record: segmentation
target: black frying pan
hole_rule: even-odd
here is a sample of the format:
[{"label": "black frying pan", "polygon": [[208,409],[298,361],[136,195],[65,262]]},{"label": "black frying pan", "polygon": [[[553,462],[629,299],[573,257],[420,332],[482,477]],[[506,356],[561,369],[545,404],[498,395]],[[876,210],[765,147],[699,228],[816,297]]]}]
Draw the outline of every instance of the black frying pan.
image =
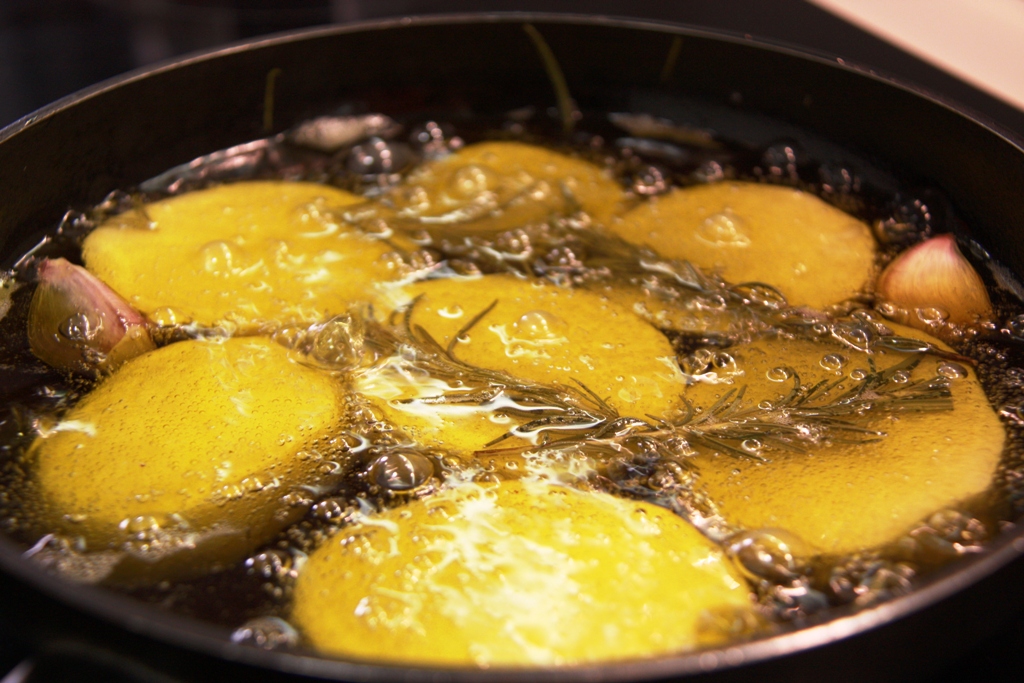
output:
[{"label": "black frying pan", "polygon": [[[527,105],[554,106],[551,84],[521,23],[532,21],[553,47],[577,103],[586,110],[640,112],[698,123],[755,146],[795,137],[811,154],[869,160],[899,177],[941,188],[975,239],[1014,272],[1024,274],[1024,201],[1024,154],[1019,143],[954,107],[852,67],[742,39],[654,24],[578,17],[503,15],[390,21],[301,32],[247,43],[135,73],[71,96],[0,131],[0,259],[8,266],[70,207],[94,205],[113,189],[129,187],[194,157],[285,129],[306,118],[348,103],[391,114],[428,111],[500,113]],[[701,680],[908,680],[928,673],[998,627],[1024,604],[1024,532],[1009,532],[981,556],[952,567],[914,593],[859,613],[841,614],[826,623],[722,650],[642,662],[529,672],[416,669],[348,663],[306,655],[264,651],[231,643],[223,630],[157,611],[97,588],[69,584],[41,573],[21,558],[21,549],[0,536],[0,636],[35,653],[37,661],[91,661],[122,672],[127,680],[279,680],[299,674],[345,680],[645,680],[693,676]],[[271,119],[264,112],[267,74],[279,68]]]}]

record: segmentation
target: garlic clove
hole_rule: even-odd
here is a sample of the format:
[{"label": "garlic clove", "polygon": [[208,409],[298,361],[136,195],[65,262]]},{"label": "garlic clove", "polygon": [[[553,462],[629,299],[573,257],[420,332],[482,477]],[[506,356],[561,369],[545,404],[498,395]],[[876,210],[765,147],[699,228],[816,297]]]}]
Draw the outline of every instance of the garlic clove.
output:
[{"label": "garlic clove", "polygon": [[907,311],[905,322],[920,329],[933,326],[937,323],[969,324],[992,316],[992,306],[983,281],[957,247],[953,234],[943,234],[924,241],[901,254],[885,268],[878,280],[876,291],[879,299]]},{"label": "garlic clove", "polygon": [[39,283],[30,304],[28,326],[29,347],[37,357],[55,368],[85,374],[95,374],[111,371],[127,360],[155,348],[145,318],[119,295],[85,269],[61,258],[43,260],[37,270]]}]

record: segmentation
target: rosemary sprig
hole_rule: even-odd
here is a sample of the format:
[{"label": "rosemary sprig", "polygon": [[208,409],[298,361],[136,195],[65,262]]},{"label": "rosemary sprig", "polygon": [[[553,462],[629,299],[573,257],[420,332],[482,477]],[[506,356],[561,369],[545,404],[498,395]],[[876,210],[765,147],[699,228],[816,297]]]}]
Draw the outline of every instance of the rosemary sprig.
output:
[{"label": "rosemary sprig", "polygon": [[[577,386],[545,385],[470,364],[456,357],[457,342],[494,308],[496,301],[474,316],[443,346],[426,329],[411,322],[415,301],[386,325],[368,321],[367,340],[433,377],[446,381],[456,389],[430,397],[404,400],[432,405],[468,405],[489,408],[525,421],[485,446],[488,450],[510,438],[522,437],[550,448],[581,448],[596,454],[648,454],[680,460],[699,450],[710,450],[738,457],[764,460],[764,450],[806,451],[807,447],[823,443],[866,443],[885,438],[885,432],[864,425],[875,417],[910,411],[946,411],[953,407],[947,379],[939,376],[912,382],[907,379],[931,346],[910,347],[908,339],[881,336],[870,343],[909,352],[906,359],[878,370],[870,358],[871,370],[863,379],[824,380],[812,385],[803,384],[797,371],[788,369],[793,386],[787,395],[776,401],[753,404],[745,399],[746,386],[733,387],[711,406],[700,408],[682,396],[683,410],[673,418],[622,416],[601,397],[577,380]],[[501,454],[508,449],[481,451]]]},{"label": "rosemary sprig", "polygon": [[532,24],[524,23],[523,28],[530,38],[543,62],[545,69],[555,91],[559,111],[562,121],[564,133],[571,134],[575,121],[576,106],[571,96],[563,73],[556,57],[547,42],[536,28]]},{"label": "rosemary sprig", "polygon": [[393,316],[390,327],[369,320],[366,333],[368,341],[385,354],[402,356],[404,361],[435,378],[443,379],[459,390],[425,398],[405,399],[404,403],[417,402],[430,405],[468,405],[484,407],[490,406],[504,414],[527,420],[487,446],[515,436],[535,439],[550,432],[579,432],[614,421],[619,414],[602,399],[579,382],[579,388],[557,385],[550,386],[521,379],[500,371],[479,367],[462,361],[454,354],[457,344],[498,302],[494,302],[474,316],[443,347],[424,327],[412,323],[412,311],[418,300],[414,300],[399,316]]}]

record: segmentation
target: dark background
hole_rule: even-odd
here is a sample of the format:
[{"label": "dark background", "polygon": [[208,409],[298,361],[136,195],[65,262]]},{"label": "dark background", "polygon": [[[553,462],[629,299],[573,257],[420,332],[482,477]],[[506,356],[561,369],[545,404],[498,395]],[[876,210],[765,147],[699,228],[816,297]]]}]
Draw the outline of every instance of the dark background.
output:
[{"label": "dark background", "polygon": [[[820,9],[800,0],[570,0],[473,2],[469,0],[75,0],[0,0],[0,128],[48,103],[104,79],[175,56],[265,34],[316,25],[416,14],[481,11],[549,11],[624,16],[689,24],[790,45],[862,65],[968,107],[992,123],[1024,139],[1024,113]],[[1024,611],[997,639],[988,642],[948,667],[933,683],[1024,680]],[[57,662],[35,661],[35,671],[26,678],[15,671],[4,677],[19,661],[34,656],[0,643],[0,683],[67,679],[70,671]],[[941,657],[942,643],[935,643],[937,657]],[[106,680],[125,680],[108,674]]]},{"label": "dark background", "polygon": [[864,65],[963,104],[1024,137],[1024,112],[976,89],[803,0],[449,0],[0,0],[0,125],[4,125],[44,105],[88,85],[153,62],[255,36],[309,26],[415,14],[482,11],[548,11],[626,16],[681,23],[711,28],[787,44]]}]

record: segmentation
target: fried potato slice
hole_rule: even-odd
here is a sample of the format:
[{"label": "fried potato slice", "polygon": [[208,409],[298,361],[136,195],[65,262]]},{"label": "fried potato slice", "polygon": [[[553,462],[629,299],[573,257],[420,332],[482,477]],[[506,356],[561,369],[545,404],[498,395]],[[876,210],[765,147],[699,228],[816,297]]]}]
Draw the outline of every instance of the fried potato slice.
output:
[{"label": "fried potato slice", "polygon": [[540,483],[508,482],[489,487],[470,483],[383,513],[365,516],[312,554],[297,581],[292,619],[316,649],[346,657],[413,664],[502,665],[551,665],[614,660],[688,650],[715,636],[706,626],[715,612],[750,610],[749,590],[720,552],[691,526],[667,510],[645,503]]},{"label": "fried potato slice", "polygon": [[733,283],[760,282],[775,286],[791,304],[820,308],[850,298],[864,287],[872,273],[875,245],[869,226],[810,194],[782,186],[735,182],[725,182],[680,189],[653,199],[625,214],[622,220],[608,224],[618,235],[635,244],[648,246],[666,258],[686,260],[702,268],[718,270],[725,279]]},{"label": "fried potato slice", "polygon": [[564,155],[541,147],[515,142],[484,142],[468,146],[448,156],[418,168],[368,216],[417,223],[428,229],[463,226],[475,230],[504,230],[582,209],[597,223],[606,225],[621,209],[626,194],[608,171],[589,162]]},{"label": "fried potato slice", "polygon": [[[497,408],[487,406],[435,404],[430,400],[447,393],[458,392],[458,388],[406,364],[399,358],[378,366],[358,375],[353,388],[370,399],[381,411],[383,417],[397,427],[418,445],[442,449],[461,456],[472,455],[498,440],[524,420],[500,413]],[[503,440],[501,447],[523,442],[518,439]]]},{"label": "fried potato slice", "polygon": [[[684,386],[671,345],[663,335],[627,308],[605,297],[588,291],[558,287],[544,281],[519,279],[511,276],[495,275],[471,280],[463,278],[432,280],[410,285],[405,292],[415,302],[410,323],[427,331],[443,347],[447,347],[463,327],[495,302],[495,306],[473,325],[472,329],[455,343],[452,351],[459,360],[477,367],[496,370],[537,383],[566,386],[580,391],[578,381],[626,416],[662,415],[676,404]],[[422,443],[464,452],[477,450],[515,425],[495,409],[483,410],[460,406],[426,406],[420,403],[402,404],[401,400],[459,392],[434,378],[400,375],[383,366],[357,380],[356,390],[388,401],[390,417]]]},{"label": "fried potato slice", "polygon": [[385,243],[355,231],[337,214],[342,208],[362,200],[356,196],[330,187],[309,183],[254,181],[216,187],[158,201],[109,219],[86,238],[82,252],[86,267],[150,318],[161,324],[194,323],[205,326],[228,324],[249,332],[264,323],[314,322],[345,311],[355,302],[374,299],[374,283],[395,277],[387,261],[380,257],[392,250]]},{"label": "fried potato slice", "polygon": [[214,565],[233,562],[266,540],[303,511],[281,502],[296,486],[316,484],[326,447],[322,442],[345,420],[345,409],[334,379],[297,363],[297,356],[268,339],[233,338],[222,343],[186,340],[132,360],[96,388],[31,447],[42,515],[65,534],[82,537],[90,550],[122,550],[138,562],[128,563],[138,575],[153,576],[202,573]]},{"label": "fried potato slice", "polygon": [[[891,542],[935,511],[956,504],[990,487],[1006,436],[972,369],[927,354],[906,379],[908,383],[936,377],[939,367],[948,380],[955,411],[919,412],[912,410],[862,421],[864,427],[885,432],[885,437],[870,443],[838,443],[812,448],[806,453],[777,450],[763,453],[770,460],[764,463],[725,455],[701,455],[697,461],[705,489],[728,521],[748,529],[781,528],[800,536],[816,552],[849,553]],[[781,368],[797,368],[802,385],[843,380],[842,386],[828,394],[834,396],[858,383],[850,375],[870,372],[872,361],[879,370],[899,364],[908,354],[878,346],[870,355],[845,347],[800,340],[761,340],[729,350],[742,374],[735,377],[733,385],[696,385],[686,394],[695,404],[708,407],[729,388],[746,385],[745,403],[774,402],[791,391],[793,382]],[[946,350],[942,343],[910,328],[893,326],[900,336],[922,340]]]}]

